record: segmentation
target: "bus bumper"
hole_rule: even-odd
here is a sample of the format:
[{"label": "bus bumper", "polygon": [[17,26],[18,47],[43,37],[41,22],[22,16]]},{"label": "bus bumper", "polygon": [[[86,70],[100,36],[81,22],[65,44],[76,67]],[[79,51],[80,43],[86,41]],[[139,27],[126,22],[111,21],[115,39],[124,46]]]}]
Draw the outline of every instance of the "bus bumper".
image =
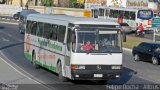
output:
[{"label": "bus bumper", "polygon": [[72,77],[71,79],[74,80],[103,80],[116,79],[120,79],[122,71],[123,70],[73,70],[71,71]]}]

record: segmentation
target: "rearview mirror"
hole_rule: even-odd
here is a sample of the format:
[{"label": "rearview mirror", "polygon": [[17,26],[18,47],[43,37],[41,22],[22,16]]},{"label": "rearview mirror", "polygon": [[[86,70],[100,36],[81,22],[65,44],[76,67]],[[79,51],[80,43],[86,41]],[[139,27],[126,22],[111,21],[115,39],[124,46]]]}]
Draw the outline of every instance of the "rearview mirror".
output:
[{"label": "rearview mirror", "polygon": [[75,43],[75,37],[76,39],[75,34],[75,33],[72,33],[71,41]]},{"label": "rearview mirror", "polygon": [[123,30],[122,33],[123,38],[122,36],[123,39],[123,42],[126,42],[126,34]]}]

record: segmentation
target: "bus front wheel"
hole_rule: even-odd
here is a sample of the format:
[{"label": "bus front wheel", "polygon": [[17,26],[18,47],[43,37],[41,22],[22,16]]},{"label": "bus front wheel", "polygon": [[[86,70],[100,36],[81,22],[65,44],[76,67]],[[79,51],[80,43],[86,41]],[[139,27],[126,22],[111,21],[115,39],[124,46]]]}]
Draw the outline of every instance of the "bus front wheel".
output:
[{"label": "bus front wheel", "polygon": [[57,66],[58,76],[61,81],[66,82],[67,80],[68,79],[64,77],[62,73],[62,67],[61,62],[58,62]]}]

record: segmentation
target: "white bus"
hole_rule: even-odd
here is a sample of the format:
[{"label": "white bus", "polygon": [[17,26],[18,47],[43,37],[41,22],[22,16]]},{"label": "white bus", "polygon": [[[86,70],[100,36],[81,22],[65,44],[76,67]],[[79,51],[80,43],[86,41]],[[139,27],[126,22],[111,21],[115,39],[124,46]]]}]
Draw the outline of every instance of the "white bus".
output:
[{"label": "white bus", "polygon": [[[56,73],[58,73],[59,78],[64,81],[68,79],[75,80],[98,80],[102,81],[110,79],[119,79],[121,75],[122,69],[122,35],[120,29],[120,27],[118,23],[113,21],[107,21],[104,19],[99,19],[79,17],[76,17],[64,15],[55,15],[35,14],[31,14],[27,16],[27,27],[25,35],[25,39],[24,52],[26,58],[31,61],[34,67],[38,68],[39,66],[44,67]],[[81,46],[88,40],[91,42],[94,47],[94,49],[86,51],[81,49]],[[102,41],[105,37],[106,38],[110,41],[111,45],[107,46],[102,46]]]},{"label": "white bus", "polygon": [[144,9],[140,8],[142,9],[126,8],[122,8],[106,7],[100,7],[98,8],[92,9],[92,17],[97,18],[102,18],[109,19],[113,20],[118,21],[118,18],[122,18],[122,22],[124,23],[128,23],[131,28],[133,31],[137,30],[137,29],[141,22],[144,27],[144,30],[150,30],[152,25],[152,17],[154,17],[154,14],[152,10],[146,9]]}]

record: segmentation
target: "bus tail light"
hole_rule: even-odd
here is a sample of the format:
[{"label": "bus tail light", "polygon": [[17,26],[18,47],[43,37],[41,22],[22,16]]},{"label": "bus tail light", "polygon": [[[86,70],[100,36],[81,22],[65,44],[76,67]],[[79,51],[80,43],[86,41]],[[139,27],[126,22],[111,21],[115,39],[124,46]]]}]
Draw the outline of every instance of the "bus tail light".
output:
[{"label": "bus tail light", "polygon": [[73,70],[80,69],[85,69],[85,66],[83,65],[71,65],[71,69],[75,69]]}]

